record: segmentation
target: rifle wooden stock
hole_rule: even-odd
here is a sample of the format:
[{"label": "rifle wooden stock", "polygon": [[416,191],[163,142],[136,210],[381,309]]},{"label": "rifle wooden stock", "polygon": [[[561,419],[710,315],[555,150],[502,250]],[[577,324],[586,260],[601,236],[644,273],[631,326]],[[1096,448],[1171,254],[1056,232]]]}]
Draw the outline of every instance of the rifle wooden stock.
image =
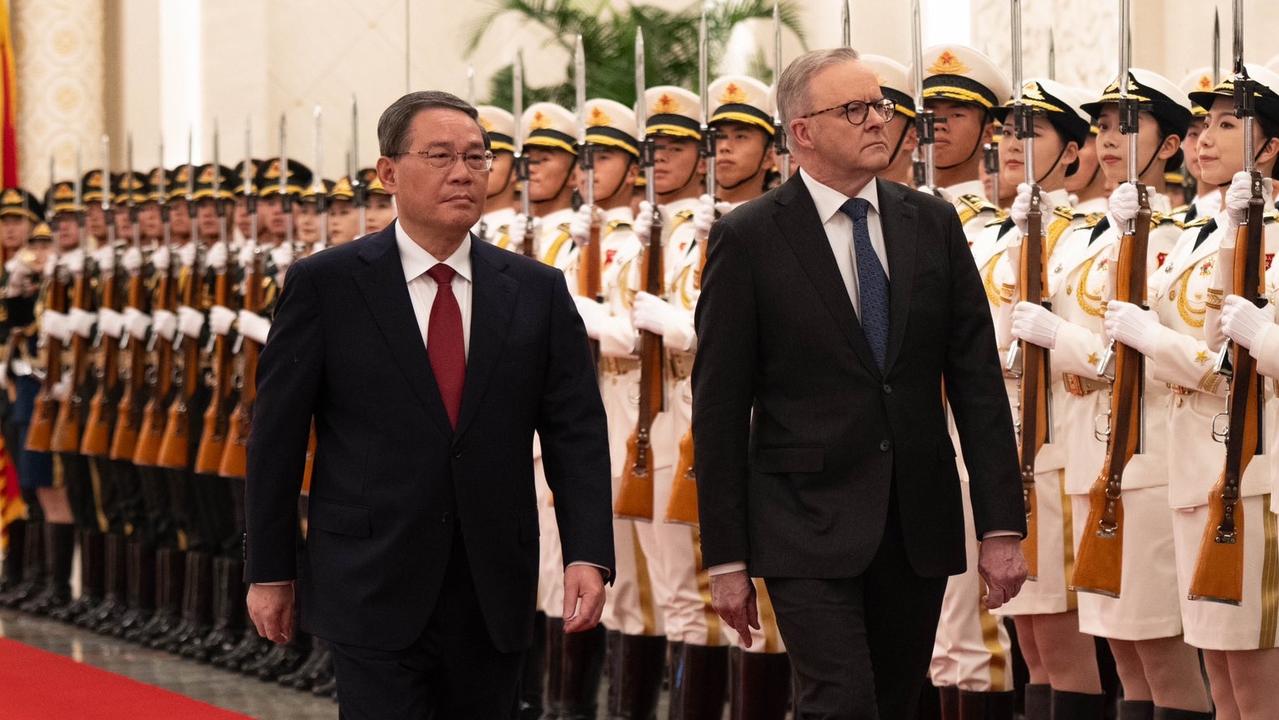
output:
[{"label": "rifle wooden stock", "polygon": [[[145,396],[146,349],[144,342],[126,335],[121,336],[129,341],[128,379],[118,408],[115,429],[112,437],[109,456],[113,460],[130,461],[135,457],[142,420]],[[128,295],[128,306],[140,310],[145,307],[143,278],[140,271],[136,271],[130,277]]]},{"label": "rifle wooden stock", "polygon": [[[156,357],[154,378],[149,396],[143,411],[133,464],[143,467],[158,467],[160,448],[165,431],[166,413],[174,383],[174,351],[172,342],[160,336],[154,336]],[[176,305],[176,289],[171,270],[167,270],[160,275],[157,288],[158,310],[172,311]]]},{"label": "rifle wooden stock", "polygon": [[584,297],[595,300],[601,299],[601,281],[600,227],[593,217],[587,244],[580,249],[577,273],[579,294]]},{"label": "rifle wooden stock", "polygon": [[[1028,567],[1028,579],[1037,579],[1039,566],[1037,501],[1035,494],[1035,474],[1037,453],[1048,440],[1050,422],[1048,396],[1050,385],[1049,350],[1024,341],[1021,343],[1022,371],[1019,390],[1020,400],[1020,469],[1027,522],[1027,535],[1022,544]],[[1019,285],[1024,301],[1043,303],[1045,282],[1044,275],[1045,270],[1043,220],[1037,192],[1027,219],[1027,231],[1024,239],[1019,272]]]},{"label": "rifle wooden stock", "polygon": [[[218,474],[225,478],[242,479],[247,476],[247,445],[251,428],[252,410],[256,397],[256,369],[260,351],[258,343],[242,335],[240,395],[237,402],[229,417],[224,451],[219,464]],[[245,285],[245,308],[256,313],[262,310],[261,269],[256,255],[246,272]]]},{"label": "rifle wooden stock", "polygon": [[[1259,448],[1264,385],[1256,370],[1256,362],[1248,349],[1232,344],[1231,350],[1232,372],[1227,403],[1229,417],[1224,468],[1209,496],[1209,518],[1202,538],[1189,593],[1190,600],[1204,600],[1239,606],[1242,602],[1244,561],[1244,515],[1240,506],[1242,478]],[[1263,228],[1262,223],[1263,202],[1260,191],[1260,177],[1254,173],[1254,194],[1249,206],[1247,225],[1240,228],[1236,244],[1231,292],[1254,302],[1264,298]]]},{"label": "rifle wooden stock", "polygon": [[[1122,492],[1122,479],[1125,469],[1140,445],[1143,407],[1144,358],[1136,349],[1117,343],[1115,347],[1115,375],[1110,398],[1111,426],[1104,465],[1089,491],[1089,511],[1070,584],[1073,589],[1117,598],[1121,591],[1124,534]],[[1146,188],[1139,188],[1140,209],[1135,221],[1135,231],[1121,238],[1114,296],[1116,300],[1144,306],[1146,292],[1148,243],[1151,215]]]},{"label": "rifle wooden stock", "polygon": [[694,447],[692,431],[691,429],[682,436],[679,445],[679,455],[674,474],[672,492],[666,509],[665,520],[671,522],[696,526],[699,522],[697,488],[694,466]]},{"label": "rifle wooden stock", "polygon": [[[215,337],[213,358],[214,374],[212,394],[203,418],[202,434],[197,449],[194,470],[197,474],[216,475],[219,471],[227,440],[232,388],[230,372],[231,359],[228,339],[224,334]],[[230,293],[228,276],[224,271],[217,274],[215,282],[215,303],[224,307],[228,307]]]},{"label": "rifle wooden stock", "polygon": [[[91,457],[107,457],[109,453],[113,427],[116,421],[118,410],[114,400],[119,383],[118,345],[113,338],[103,333],[99,337],[100,346],[95,368],[98,384],[89,405],[89,411],[80,448],[81,454]],[[119,311],[119,301],[116,290],[116,275],[113,271],[103,275],[102,307]]]},{"label": "rifle wooden stock", "polygon": [[[198,338],[181,337],[181,347],[183,360],[181,383],[176,396],[168,409],[157,461],[160,467],[178,470],[190,468],[191,432],[191,408],[200,380],[200,351]],[[201,275],[197,263],[192,263],[187,284],[183,291],[183,304],[189,307],[197,308],[201,297]]]},{"label": "rifle wooden stock", "polygon": [[[45,335],[44,362],[46,374],[34,402],[32,417],[24,449],[34,452],[49,452],[51,445],[53,428],[58,408],[52,389],[61,382],[63,343],[50,335]],[[66,312],[66,290],[60,269],[56,269],[49,281],[46,298],[46,309],[58,312]]]},{"label": "rifle wooden stock", "polygon": [[[85,404],[84,387],[89,372],[88,351],[89,341],[76,333],[71,340],[72,357],[71,366],[71,382],[68,395],[60,404],[54,424],[50,447],[51,452],[76,453],[80,452],[80,443],[83,426],[83,409]],[[89,278],[86,271],[82,271],[76,278],[73,294],[73,307],[77,309],[89,310]]]},{"label": "rifle wooden stock", "polygon": [[[640,355],[641,367],[639,409],[636,429],[628,440],[626,461],[614,511],[616,517],[652,521],[654,513],[654,463],[652,455],[651,430],[655,415],[662,410],[664,383],[662,336],[648,331],[640,331]],[[645,252],[641,269],[645,291],[658,296],[663,295],[664,283],[660,216],[655,212],[649,243]]]},{"label": "rifle wooden stock", "polygon": [[[531,218],[527,218],[528,221],[525,225],[521,251],[524,256],[536,259],[535,236],[535,231]],[[526,181],[524,192],[527,192],[528,185]]]}]

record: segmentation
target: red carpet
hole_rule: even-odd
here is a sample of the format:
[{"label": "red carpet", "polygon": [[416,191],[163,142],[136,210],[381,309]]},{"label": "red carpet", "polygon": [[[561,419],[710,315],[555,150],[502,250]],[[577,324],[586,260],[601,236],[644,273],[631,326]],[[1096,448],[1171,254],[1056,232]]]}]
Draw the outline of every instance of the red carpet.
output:
[{"label": "red carpet", "polygon": [[220,709],[163,689],[151,686],[7,639],[0,639],[0,718],[7,720],[148,720],[152,719],[213,720],[244,720],[247,716]]}]

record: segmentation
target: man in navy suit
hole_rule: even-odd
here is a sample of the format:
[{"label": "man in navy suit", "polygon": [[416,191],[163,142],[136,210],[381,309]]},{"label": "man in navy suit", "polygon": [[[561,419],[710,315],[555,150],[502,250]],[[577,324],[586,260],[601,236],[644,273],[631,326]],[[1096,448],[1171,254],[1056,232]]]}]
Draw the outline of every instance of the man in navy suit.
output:
[{"label": "man in navy suit", "polygon": [[[415,92],[396,100],[379,119],[379,178],[398,203],[399,220],[376,234],[299,261],[290,270],[258,372],[258,394],[249,449],[246,564],[249,611],[260,634],[279,643],[288,639],[296,607],[304,628],[333,645],[342,718],[504,718],[515,713],[522,654],[531,642],[538,563],[538,520],[532,470],[532,434],[539,433],[548,480],[553,491],[565,565],[565,632],[590,630],[600,619],[606,579],[613,573],[610,473],[605,419],[584,329],[561,272],[479,241],[468,232],[480,217],[492,156],[473,107],[446,92]],[[309,535],[300,550],[295,543],[297,499],[312,418],[318,437],[309,505]]]}]

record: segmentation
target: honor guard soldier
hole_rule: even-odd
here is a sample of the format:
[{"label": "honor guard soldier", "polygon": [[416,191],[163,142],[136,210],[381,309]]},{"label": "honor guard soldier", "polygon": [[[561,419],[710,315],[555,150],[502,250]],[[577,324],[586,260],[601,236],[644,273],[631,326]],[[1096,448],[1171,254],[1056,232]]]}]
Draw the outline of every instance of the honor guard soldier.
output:
[{"label": "honor guard soldier", "polygon": [[378,176],[375,168],[366,168],[359,171],[360,180],[366,192],[366,232],[370,234],[377,232],[388,226],[395,220],[397,213],[392,196],[384,188]]},{"label": "honor guard soldier", "polygon": [[[257,207],[259,223],[259,244],[269,252],[271,261],[275,268],[276,282],[282,285],[289,266],[293,263],[296,248],[286,241],[286,219],[283,213],[284,203],[281,194],[281,171],[279,157],[263,161],[257,181],[259,196]],[[298,201],[303,191],[312,184],[312,171],[297,160],[287,159],[287,176],[282,188],[291,200],[289,221],[296,237]]]},{"label": "honor guard soldier", "polygon": [[[1273,177],[1279,152],[1279,74],[1249,63],[1245,69],[1253,84],[1251,118],[1236,117],[1235,77],[1227,77],[1212,90],[1191,92],[1191,100],[1209,112],[1198,144],[1203,183],[1224,189],[1223,209],[1214,217],[1191,221],[1168,259],[1152,281],[1149,312],[1131,304],[1110,303],[1105,328],[1118,341],[1133,346],[1153,360],[1155,379],[1172,385],[1169,414],[1168,481],[1178,585],[1185,642],[1201,650],[1218,717],[1263,717],[1273,713],[1274,679],[1279,672],[1279,577],[1272,568],[1279,549],[1271,471],[1274,463],[1273,382],[1259,386],[1251,371],[1252,391],[1265,400],[1255,410],[1265,415],[1255,449],[1230,448],[1239,438],[1232,429],[1222,444],[1222,423],[1213,419],[1235,394],[1232,385],[1245,383],[1243,366],[1235,367],[1230,380],[1214,368],[1215,349],[1231,339],[1234,364],[1243,357],[1258,358],[1257,371],[1274,374],[1272,357],[1260,332],[1274,322],[1273,304],[1277,297],[1274,255],[1279,248],[1279,238],[1270,183],[1260,182],[1255,196],[1250,169],[1267,178]],[[1226,485],[1218,480],[1229,474],[1229,452],[1247,453],[1241,478]],[[1260,294],[1252,274],[1237,265],[1248,255],[1266,275]],[[1256,198],[1263,203],[1261,227],[1249,233],[1248,206]],[[1227,565],[1202,554],[1227,544],[1237,556]],[[1230,543],[1218,541],[1226,515],[1236,518]],[[1247,293],[1269,301],[1264,309],[1240,295]],[[1233,585],[1234,598],[1211,585]],[[1236,418],[1226,405],[1232,427]],[[1240,276],[1247,290],[1238,292]],[[1223,295],[1235,295],[1225,305]]]},{"label": "honor guard soldier", "polygon": [[[1185,159],[1185,171],[1193,178],[1196,189],[1196,195],[1188,200],[1188,207],[1182,211],[1181,222],[1190,223],[1200,219],[1213,217],[1221,210],[1221,196],[1220,189],[1202,181],[1198,149],[1198,139],[1205,127],[1208,111],[1198,104],[1193,104],[1193,116],[1183,148]],[[1179,84],[1179,88],[1186,96],[1197,92],[1210,92],[1214,89],[1212,69],[1204,66],[1188,74]]]},{"label": "honor guard soldier", "polygon": [[860,61],[872,69],[876,74],[884,97],[893,101],[895,105],[894,118],[886,125],[885,132],[893,148],[889,166],[879,174],[880,178],[913,187],[913,156],[918,146],[915,120],[916,116],[915,106],[908,89],[911,85],[909,68],[893,59],[881,55],[861,54]]},{"label": "honor guard soldier", "polygon": [[357,210],[354,205],[354,191],[349,177],[343,176],[335,181],[328,194],[329,230],[329,241],[331,245],[341,245],[356,239],[359,235],[359,219]]},{"label": "honor guard soldier", "polygon": [[[574,250],[569,230],[574,215],[572,205],[576,152],[576,117],[571,111],[552,103],[540,102],[527,108],[521,120],[521,135],[524,139],[523,154],[530,166],[528,185],[521,191],[528,194],[534,219],[533,252],[542,262],[563,269],[567,267]],[[512,228],[513,250],[529,253],[522,248],[522,239],[527,233],[525,218],[517,217]],[[561,574],[557,564],[556,576]]]},{"label": "honor guard soldier", "polygon": [[328,246],[329,240],[321,230],[328,231],[331,225],[328,216],[327,202],[324,212],[325,220],[322,224],[319,198],[322,194],[326,200],[335,185],[333,180],[323,179],[319,185],[314,183],[308,186],[299,197],[300,203],[297,229],[297,239],[304,255],[310,255]]},{"label": "honor guard soldier", "polygon": [[[238,248],[243,247],[253,236],[253,224],[256,217],[260,232],[261,219],[260,215],[249,214],[245,180],[246,174],[245,167],[246,161],[242,161],[233,168],[232,178],[234,183],[231,189],[235,197],[234,218],[234,227],[235,231],[233,245]],[[256,197],[260,191],[257,182],[261,161],[251,160],[252,167],[247,172],[249,180],[247,191]]]},{"label": "honor guard soldier", "polygon": [[[1067,179],[1067,190],[1070,194],[1072,207],[1079,213],[1083,214],[1092,222],[1099,222],[1105,215],[1109,196],[1106,190],[1105,175],[1101,172],[1097,141],[1099,130],[1094,123],[1090,129],[1090,134],[1079,154],[1079,169]],[[1073,90],[1083,98],[1090,94],[1088,90],[1076,87]]]},{"label": "honor guard soldier", "polygon": [[495,244],[504,249],[512,249],[511,226],[516,214],[516,176],[514,162],[516,122],[512,114],[504,109],[488,105],[477,106],[479,122],[489,137],[489,148],[494,156],[493,165],[489,175],[484,215],[474,232],[483,240]]}]

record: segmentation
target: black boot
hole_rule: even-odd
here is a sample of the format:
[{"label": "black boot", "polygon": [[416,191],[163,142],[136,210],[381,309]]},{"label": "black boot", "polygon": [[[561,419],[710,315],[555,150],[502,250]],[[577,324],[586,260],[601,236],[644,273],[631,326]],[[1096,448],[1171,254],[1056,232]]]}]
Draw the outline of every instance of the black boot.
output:
[{"label": "black boot", "polygon": [[[21,581],[0,594],[0,606],[16,608],[39,593],[44,588],[44,570],[43,555],[44,543],[43,534],[44,522],[36,520],[26,520],[23,534],[23,538],[20,542],[24,549],[20,558],[15,554],[15,561],[21,565]],[[15,536],[11,535],[11,543]]]},{"label": "black boot", "polygon": [[958,720],[1013,720],[1015,708],[1015,695],[1014,691],[1002,692],[980,692],[958,691]]},{"label": "black boot", "polygon": [[674,658],[670,697],[670,720],[718,720],[722,717],[725,699],[728,671],[728,647],[710,647],[684,643],[680,649],[679,655]]},{"label": "black boot", "polygon": [[1052,720],[1101,720],[1104,712],[1105,696],[1101,694],[1093,694],[1052,690]]},{"label": "black boot", "polygon": [[665,637],[620,634],[610,664],[609,706],[607,715],[610,720],[656,720],[658,700],[665,675],[667,643]]},{"label": "black boot", "polygon": [[334,670],[332,652],[328,645],[322,641],[316,641],[321,645],[323,654],[320,660],[313,669],[309,679],[309,685],[297,689],[313,691],[317,687],[323,687],[334,681]]},{"label": "black boot", "polygon": [[519,720],[540,720],[543,712],[544,685],[547,648],[547,616],[540,611],[535,614],[533,628],[533,641],[523,660],[519,708],[517,716]]},{"label": "black boot", "polygon": [[[935,711],[938,714],[931,717],[940,717],[940,720],[959,720],[959,689],[955,686],[940,686],[932,689],[936,696],[935,702],[936,706]],[[920,714],[921,720],[931,716]],[[925,690],[926,693],[931,685],[930,682]]]},{"label": "black boot", "polygon": [[189,550],[186,554],[183,593],[182,620],[172,632],[154,641],[151,646],[175,654],[185,645],[207,634],[210,630],[211,572],[211,559],[207,553]]},{"label": "black boot", "polygon": [[273,649],[274,657],[268,660],[258,667],[255,674],[262,681],[271,682],[276,680],[279,676],[290,673],[297,669],[305,658],[302,650],[307,646],[302,643],[304,639],[299,632],[288,642],[282,645],[278,645]]},{"label": "black boot", "polygon": [[1047,684],[1026,684],[1024,688],[1024,720],[1051,720],[1052,714],[1052,693],[1051,686]]},{"label": "black boot", "polygon": [[1118,704],[1118,711],[1117,720],[1153,720],[1155,711],[1153,701],[1138,701],[1120,700]]},{"label": "black boot", "polygon": [[333,699],[337,699],[337,684],[335,676],[334,677],[331,672],[329,676],[325,681],[315,684],[311,689],[312,694],[319,697],[328,697]]},{"label": "black boot", "polygon": [[323,643],[319,638],[312,636],[309,642],[309,650],[303,662],[295,671],[279,676],[276,680],[278,684],[287,687],[292,687],[296,689],[309,688],[310,684],[305,679],[314,669],[316,665],[320,662],[323,651]]},{"label": "black boot", "polygon": [[117,533],[110,533],[105,536],[104,549],[105,564],[104,579],[104,600],[88,617],[85,625],[102,634],[112,634],[118,626],[127,609],[125,600],[127,589],[125,568],[127,563],[127,546],[125,537]]},{"label": "black boot", "polygon": [[243,614],[242,610],[244,590],[242,581],[243,565],[241,561],[228,558],[215,558],[213,562],[214,586],[212,599],[213,615],[213,628],[208,634],[196,641],[183,647],[181,651],[181,656],[205,662],[234,648],[239,637]]},{"label": "black boot", "polygon": [[594,720],[597,716],[599,690],[606,645],[606,631],[603,626],[596,626],[592,630],[564,635],[561,665],[561,717],[565,720]]},{"label": "black boot", "polygon": [[546,676],[547,680],[543,716],[544,720],[559,720],[563,709],[562,696],[562,664],[564,635],[563,630],[563,619],[548,617],[546,623]]},{"label": "black boot", "polygon": [[126,634],[125,638],[149,646],[153,641],[170,633],[179,624],[181,594],[184,583],[185,556],[181,551],[170,548],[162,548],[157,550],[155,558],[155,612],[146,624]]},{"label": "black boot", "polygon": [[117,637],[126,638],[137,629],[143,628],[154,614],[156,586],[155,551],[147,544],[136,537],[128,541],[125,570],[127,591],[126,596],[127,609],[112,634]]},{"label": "black boot", "polygon": [[18,608],[24,612],[41,615],[46,615],[70,603],[70,577],[75,545],[76,530],[72,524],[46,523],[43,529],[43,537],[44,585],[40,592],[31,597]]},{"label": "black boot", "polygon": [[1202,712],[1169,708],[1153,707],[1153,720],[1211,720],[1214,715],[1210,712]]},{"label": "black boot", "polygon": [[230,652],[214,657],[211,663],[216,667],[222,668],[233,671],[240,671],[241,667],[249,663],[255,662],[261,657],[269,652],[271,646],[269,642],[258,635],[256,628],[250,624],[245,629],[238,644]]},{"label": "black boot", "polygon": [[7,525],[8,543],[0,573],[0,597],[22,584],[25,555],[26,519],[17,519]]},{"label": "black boot", "polygon": [[789,659],[785,653],[749,653],[735,647],[732,652],[732,673],[730,677],[730,720],[783,720],[791,704],[791,675]]},{"label": "black boot", "polygon": [[75,533],[80,551],[80,564],[79,568],[80,586],[79,595],[74,601],[50,610],[48,614],[52,619],[73,623],[81,616],[97,605],[101,600],[102,570],[101,564],[102,556],[101,536],[93,530],[77,530]]}]

